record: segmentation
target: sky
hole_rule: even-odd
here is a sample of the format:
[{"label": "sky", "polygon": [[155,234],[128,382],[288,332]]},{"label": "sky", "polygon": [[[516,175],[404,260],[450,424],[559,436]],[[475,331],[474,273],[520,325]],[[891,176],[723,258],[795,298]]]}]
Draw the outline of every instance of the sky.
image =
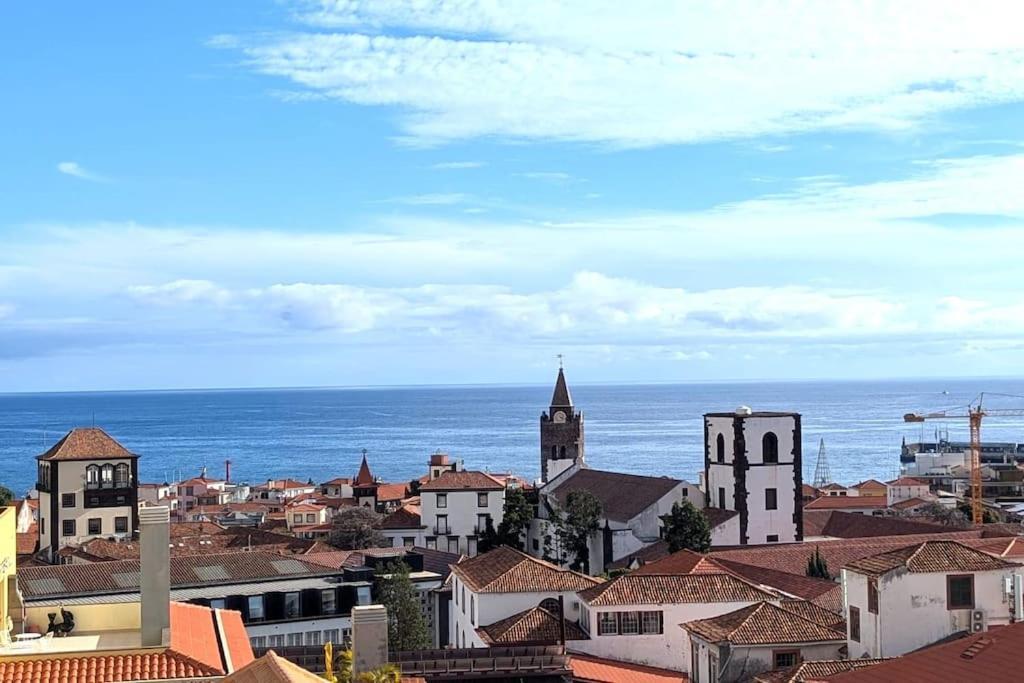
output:
[{"label": "sky", "polygon": [[0,37],[0,391],[549,382],[560,353],[574,381],[616,382],[1020,375],[1024,358],[1024,4],[1004,2],[772,2],[393,0],[54,3],[41,1],[5,5]]}]

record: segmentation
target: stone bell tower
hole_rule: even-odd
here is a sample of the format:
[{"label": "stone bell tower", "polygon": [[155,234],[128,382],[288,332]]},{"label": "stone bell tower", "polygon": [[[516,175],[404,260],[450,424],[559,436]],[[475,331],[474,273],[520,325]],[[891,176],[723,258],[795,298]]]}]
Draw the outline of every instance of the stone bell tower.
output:
[{"label": "stone bell tower", "polygon": [[563,370],[560,366],[549,410],[540,416],[541,479],[547,482],[576,462],[584,462],[584,418],[582,412],[575,410],[566,382]]}]

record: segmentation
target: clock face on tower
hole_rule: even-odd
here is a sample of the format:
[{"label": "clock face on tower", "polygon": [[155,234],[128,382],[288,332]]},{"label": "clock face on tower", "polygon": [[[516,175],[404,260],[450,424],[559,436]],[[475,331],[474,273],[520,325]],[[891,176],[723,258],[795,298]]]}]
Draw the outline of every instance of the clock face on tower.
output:
[{"label": "clock face on tower", "polygon": [[566,414],[562,411],[556,411],[553,416],[553,421],[556,423],[566,423]]}]

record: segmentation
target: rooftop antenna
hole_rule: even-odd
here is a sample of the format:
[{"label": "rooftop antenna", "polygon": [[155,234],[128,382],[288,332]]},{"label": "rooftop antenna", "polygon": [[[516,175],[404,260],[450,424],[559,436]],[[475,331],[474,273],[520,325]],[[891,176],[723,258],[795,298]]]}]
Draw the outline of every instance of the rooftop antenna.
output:
[{"label": "rooftop antenna", "polygon": [[815,471],[813,484],[815,488],[820,488],[832,482],[830,470],[827,458],[826,450],[823,438],[820,441],[819,449]]}]

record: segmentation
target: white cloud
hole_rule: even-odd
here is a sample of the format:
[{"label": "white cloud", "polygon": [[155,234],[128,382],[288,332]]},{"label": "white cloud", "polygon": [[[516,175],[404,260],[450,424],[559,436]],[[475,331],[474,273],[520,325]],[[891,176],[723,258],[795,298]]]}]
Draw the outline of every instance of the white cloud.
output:
[{"label": "white cloud", "polygon": [[905,129],[943,111],[1024,99],[1024,35],[1014,29],[1024,21],[1024,7],[1011,3],[968,5],[954,0],[863,3],[777,3],[754,6],[738,0],[712,4],[649,0],[627,5],[613,0],[573,0],[539,5],[524,13],[519,3],[428,0],[413,5],[397,0],[328,1],[301,16],[314,30],[270,37],[234,36],[253,69],[287,79],[301,89],[358,104],[396,106],[407,111],[401,123],[406,136],[427,143],[493,135],[511,138],[598,141],[629,147],[851,128]]},{"label": "white cloud", "polygon": [[85,169],[76,162],[70,161],[64,161],[57,164],[57,169],[60,173],[78,178],[84,180],[95,182],[108,182],[108,178]]},{"label": "white cloud", "polygon": [[139,300],[160,305],[170,305],[184,303],[206,302],[218,305],[226,305],[232,297],[231,293],[208,280],[176,280],[159,285],[135,285],[128,288],[128,293],[133,297]]},{"label": "white cloud", "polygon": [[442,162],[433,164],[430,168],[437,170],[456,170],[480,168],[486,165],[486,163],[481,161],[454,161],[450,162]]}]

